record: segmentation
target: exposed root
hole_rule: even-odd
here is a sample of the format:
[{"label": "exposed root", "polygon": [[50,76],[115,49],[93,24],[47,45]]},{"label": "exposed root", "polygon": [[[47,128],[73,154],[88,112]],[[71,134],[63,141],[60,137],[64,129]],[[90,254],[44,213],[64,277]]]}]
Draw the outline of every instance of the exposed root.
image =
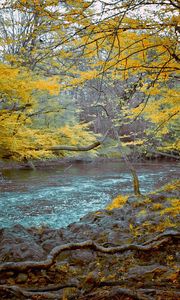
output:
[{"label": "exposed root", "polygon": [[161,238],[167,237],[171,237],[180,238],[180,233],[179,231],[169,230],[165,232],[164,232],[149,240],[143,243],[143,245],[147,245],[148,244],[156,241],[160,239]]},{"label": "exposed root", "polygon": [[78,288],[78,285],[76,284],[68,284],[64,285],[60,284],[58,285],[51,285],[47,287],[30,289],[28,287],[27,291],[32,292],[45,292],[54,291],[52,292],[67,288]]},{"label": "exposed root", "polygon": [[[126,296],[131,298],[135,300],[153,300],[160,296],[160,299],[171,299],[175,300],[180,298],[180,292],[171,291],[167,291],[162,289],[137,289],[123,288],[117,287],[121,283],[117,282],[105,282],[96,287],[98,290],[100,287],[111,286],[116,286],[116,288],[111,289],[110,291],[108,290],[97,291],[91,292],[85,295],[79,295],[78,299],[81,300],[85,299],[87,300],[94,299],[98,300],[109,299],[120,299],[119,296]],[[60,293],[52,293],[54,292],[63,289],[71,287],[78,287],[74,285],[55,286],[47,288],[36,289],[29,289],[21,288],[17,286],[12,286],[2,285],[0,287],[0,291],[6,292],[13,295],[17,297],[17,299],[33,297],[33,296],[40,297],[43,299],[60,299]]]},{"label": "exposed root", "polygon": [[85,296],[82,296],[77,299],[80,300],[94,300],[94,299],[98,300],[121,299],[126,299],[120,297],[125,296],[129,298],[127,299],[140,300],[150,300],[161,299],[166,300],[164,299],[178,300],[180,296],[180,292],[162,290],[158,289],[137,289],[123,288],[117,287],[110,290],[95,291],[90,293]]},{"label": "exposed root", "polygon": [[[123,299],[136,300],[150,300],[161,299],[176,300],[180,299],[180,293],[177,289],[177,283],[178,269],[169,268],[169,266],[154,263],[153,266],[144,270],[139,270],[137,264],[137,275],[136,268],[132,271],[127,272],[126,277],[123,273],[111,280],[111,279],[98,273],[98,267],[95,274],[85,273],[85,277],[79,277],[77,281],[67,277],[63,279],[63,269],[61,275],[55,279],[52,275],[57,270],[55,265],[57,257],[64,251],[71,251],[79,249],[89,249],[106,254],[110,254],[123,253],[130,250],[135,251],[135,255],[130,252],[133,257],[137,255],[147,256],[144,252],[154,250],[162,250],[168,243],[172,244],[171,240],[180,238],[180,232],[173,230],[169,230],[156,236],[141,244],[112,245],[108,247],[104,244],[100,245],[91,240],[79,243],[70,243],[53,248],[45,260],[39,261],[9,262],[1,263],[0,268],[3,277],[14,276],[14,279],[7,279],[7,284],[3,283],[0,287],[0,294],[7,299],[63,299],[64,295],[69,295],[64,299],[93,300]],[[17,273],[24,271],[32,272],[33,269],[36,276],[41,276],[39,281],[31,282],[31,275],[24,285],[16,283]],[[51,275],[50,281],[41,281],[42,274],[35,271],[43,269],[45,270],[52,266],[54,267],[48,271]],[[170,278],[172,284],[167,286],[167,281]],[[58,269],[58,273],[61,273],[61,269]],[[121,264],[119,266],[121,274]],[[107,259],[109,256],[103,256]],[[16,271],[10,273],[7,271]],[[162,277],[163,282],[160,281]],[[3,272],[7,272],[5,275]]]},{"label": "exposed root", "polygon": [[17,286],[13,286],[1,285],[0,287],[0,291],[5,292],[6,292],[13,295],[17,297],[17,299],[22,299],[22,297],[24,298],[33,299],[28,297],[36,296],[34,295],[41,297],[41,299],[59,299],[59,294],[52,293],[48,292],[44,293],[45,292],[37,292],[29,291],[25,289],[21,288]]},{"label": "exposed root", "polygon": [[117,287],[112,289],[110,290],[112,291],[98,291],[98,294],[97,291],[90,293],[84,297],[79,297],[79,300],[92,300],[94,299],[99,300],[118,299],[126,299],[121,297],[124,296],[128,297],[128,299],[139,300],[155,300],[151,296],[143,294],[141,291],[127,288],[121,288]]},{"label": "exposed root", "polygon": [[169,231],[159,235],[155,238],[149,240],[145,243],[141,245],[137,244],[131,244],[122,246],[110,247],[106,248],[96,243],[91,240],[88,240],[84,242],[78,243],[70,243],[60,246],[53,248],[47,257],[47,259],[38,262],[36,261],[12,262],[5,262],[0,265],[0,272],[5,271],[25,271],[29,269],[47,269],[54,264],[57,257],[61,252],[65,251],[81,249],[92,249],[92,250],[107,254],[112,254],[120,252],[124,252],[129,250],[142,251],[148,251],[153,249],[157,249],[165,243],[171,238],[180,238],[180,232],[174,231]]}]

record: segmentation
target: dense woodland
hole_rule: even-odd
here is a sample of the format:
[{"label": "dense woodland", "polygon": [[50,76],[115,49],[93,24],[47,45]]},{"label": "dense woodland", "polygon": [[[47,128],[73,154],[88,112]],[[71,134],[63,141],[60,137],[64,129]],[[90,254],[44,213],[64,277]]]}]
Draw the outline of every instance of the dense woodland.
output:
[{"label": "dense woodland", "polygon": [[180,55],[179,51],[180,19],[179,13],[180,5],[179,0],[76,0],[1,0],[0,5],[0,161],[28,162],[33,169],[38,160],[61,159],[69,155],[74,156],[84,153],[93,157],[114,158],[123,159],[133,179],[134,195],[118,195],[106,209],[85,216],[80,223],[71,224],[66,228],[55,230],[43,227],[26,229],[17,224],[11,231],[3,228],[0,233],[0,299],[61,299],[104,300],[108,299],[171,300],[179,299],[180,293],[178,289],[178,243],[179,181],[175,181],[148,195],[142,195],[137,174],[131,162],[157,157],[165,157],[179,161],[180,146],[179,135],[180,117],[179,95],[178,88]]},{"label": "dense woodland", "polygon": [[1,128],[0,151],[1,158],[9,158],[18,160],[44,158],[67,155],[66,151],[62,151],[61,145],[82,146],[87,146],[104,135],[108,137],[106,146],[102,147],[100,154],[106,156],[106,148],[113,147],[112,155],[118,154],[117,145],[121,144],[122,151],[131,154],[149,155],[158,152],[164,155],[178,156],[179,146],[178,136],[179,114],[177,85],[179,78],[178,74],[179,52],[178,46],[179,28],[179,1],[127,1],[1,1],[0,21],[1,95],[0,105],[1,109],[0,124]]}]

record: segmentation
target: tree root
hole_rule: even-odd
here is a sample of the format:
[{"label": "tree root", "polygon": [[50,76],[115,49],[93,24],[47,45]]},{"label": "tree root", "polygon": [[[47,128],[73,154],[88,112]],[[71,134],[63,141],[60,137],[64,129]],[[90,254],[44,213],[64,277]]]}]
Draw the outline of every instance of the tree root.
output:
[{"label": "tree root", "polygon": [[[164,299],[178,300],[180,296],[180,292],[162,290],[160,289],[141,289],[134,288],[134,289],[117,287],[110,290],[104,290],[92,292],[84,296],[79,297],[78,300],[95,300],[93,299],[99,300],[120,299],[121,299],[121,296],[126,296],[131,298],[129,299],[138,300],[150,300],[161,299],[166,300]],[[107,286],[113,286],[108,284],[107,284]]]},{"label": "tree root", "polygon": [[[18,299],[63,299],[64,292],[66,293],[66,289],[73,288],[75,293],[73,297],[71,294],[69,299],[90,300],[96,299],[97,300],[120,299],[146,300],[163,299],[176,300],[180,298],[180,292],[174,290],[171,285],[170,290],[166,290],[166,286],[152,286],[147,283],[144,283],[143,288],[139,286],[134,286],[129,277],[125,279],[110,281],[94,281],[89,291],[89,287],[83,286],[82,283],[77,283],[73,281],[63,285],[58,283],[38,288],[39,287],[29,287],[31,286],[23,287],[5,284],[0,285],[0,294]],[[173,230],[169,230],[156,236],[141,244],[117,245],[106,247],[89,240],[79,243],[70,243],[60,246],[58,246],[52,249],[46,259],[39,262],[35,261],[13,262],[5,262],[0,265],[0,272],[15,271],[21,272],[22,271],[35,269],[47,269],[55,264],[57,257],[62,251],[66,251],[80,249],[89,249],[106,254],[122,253],[129,250],[134,251],[150,251],[154,249],[158,249],[172,239],[178,239],[180,236],[180,232]],[[148,271],[148,273],[156,273],[160,271],[164,272],[164,267],[156,267],[152,270]]]},{"label": "tree root", "polygon": [[162,238],[169,237],[180,238],[180,233],[179,231],[169,230],[165,232],[164,232],[149,240],[143,243],[143,245],[147,245],[148,244],[156,241]]},{"label": "tree root", "polygon": [[163,233],[141,245],[139,244],[131,244],[122,246],[110,247],[107,248],[97,244],[91,240],[88,240],[84,242],[76,243],[70,243],[53,248],[47,257],[47,259],[38,262],[36,261],[11,262],[5,262],[0,265],[0,272],[5,271],[25,271],[29,269],[48,269],[54,264],[57,257],[61,252],[65,251],[81,249],[90,249],[107,254],[112,254],[120,252],[121,253],[129,250],[142,251],[148,251],[153,249],[157,249],[165,243],[171,238],[180,238],[180,232],[176,231],[169,231],[164,233]]},{"label": "tree root", "polygon": [[17,286],[0,285],[0,291],[5,292],[6,292],[13,295],[17,297],[17,299],[22,299],[22,297],[25,298],[32,299],[28,297],[37,296],[41,297],[41,299],[59,299],[59,294],[57,294],[49,292],[28,291],[28,290],[21,288]]},{"label": "tree root", "polygon": [[138,289],[135,290],[127,288],[121,288],[118,287],[114,288],[109,291],[105,290],[92,292],[85,296],[79,297],[79,300],[92,300],[94,299],[99,300],[118,299],[125,299],[120,297],[125,296],[129,298],[127,299],[140,300],[153,300],[155,299],[148,295],[144,295],[140,290],[140,293]]},{"label": "tree root", "polygon": [[[28,290],[29,289],[25,289],[15,286],[10,286],[4,285],[0,287],[0,290],[6,292],[10,293],[15,296],[19,298],[16,299],[21,299],[22,297],[27,298],[34,296],[39,297],[46,299],[60,299],[60,295],[55,293],[44,292],[34,291],[33,292]],[[131,297],[136,300],[152,300],[154,299],[148,296],[144,296],[142,292],[137,290],[135,291],[125,288],[117,288],[111,291],[107,291],[110,297],[110,298],[107,299],[111,299],[115,296],[120,295]],[[98,300],[99,299],[105,299],[102,297],[105,297],[98,296],[96,292],[94,292],[87,295],[83,295],[78,298],[79,300],[88,299],[94,299]],[[103,296],[103,291],[102,290],[102,294]],[[99,294],[101,295],[101,291]]]},{"label": "tree root", "polygon": [[146,294],[150,294],[152,295],[152,299],[157,299],[153,297],[157,297],[160,296],[164,298],[160,298],[162,299],[170,299],[170,296],[172,300],[175,300],[180,298],[180,292],[172,291],[172,290],[170,291],[158,289],[139,289],[139,292],[143,292],[141,293],[148,295]]},{"label": "tree root", "polygon": [[[135,289],[124,288],[116,287],[122,284],[119,282],[104,282],[96,286],[97,289],[108,286],[117,288],[110,290],[106,290],[91,292],[88,294],[79,296],[78,300],[89,299],[94,299],[98,300],[103,299],[113,299],[119,296],[125,296],[133,298],[135,300],[154,300],[156,296],[165,297],[163,299],[179,299],[180,295],[180,292],[171,291],[167,291],[162,289],[149,289],[143,288]],[[21,297],[28,298],[33,296],[40,297],[46,299],[60,299],[60,293],[52,293],[62,289],[69,288],[75,288],[73,287],[79,288],[73,284],[68,285],[55,285],[51,287],[47,288],[31,289],[21,288],[17,286],[10,286],[4,285],[0,286],[0,291],[5,292],[12,294],[20,299]]]}]

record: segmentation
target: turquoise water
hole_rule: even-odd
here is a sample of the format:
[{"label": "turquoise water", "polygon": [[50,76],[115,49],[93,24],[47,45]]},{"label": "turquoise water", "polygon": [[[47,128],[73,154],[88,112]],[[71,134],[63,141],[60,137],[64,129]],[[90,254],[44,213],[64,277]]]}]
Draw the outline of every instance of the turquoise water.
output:
[{"label": "turquoise water", "polygon": [[[132,192],[131,176],[121,163],[106,163],[101,163],[75,164],[64,167],[54,167],[50,169],[44,169],[32,171],[30,170],[9,170],[3,171],[3,176],[0,181],[0,227],[8,227],[17,224],[21,224],[27,227],[45,225],[55,228],[66,226],[71,223],[79,220],[79,218],[91,211],[104,208],[115,196],[121,193],[128,193]],[[158,187],[172,179],[178,177],[178,167],[177,163],[149,163],[136,165],[141,185],[142,192],[146,193]]]}]

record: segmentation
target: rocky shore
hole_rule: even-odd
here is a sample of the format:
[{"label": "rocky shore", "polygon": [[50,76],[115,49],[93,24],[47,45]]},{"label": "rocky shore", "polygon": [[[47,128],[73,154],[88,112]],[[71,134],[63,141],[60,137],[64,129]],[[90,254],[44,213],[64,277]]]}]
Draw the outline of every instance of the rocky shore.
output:
[{"label": "rocky shore", "polygon": [[33,228],[25,228],[19,225],[9,228],[0,229],[0,299],[84,299],[104,300],[109,299],[152,299],[163,300],[168,299],[175,300],[180,298],[180,290],[178,290],[180,250],[179,243],[180,233],[178,220],[180,183],[175,182],[154,193],[138,198],[130,195],[123,205],[119,203],[119,208],[101,210],[96,212],[90,213],[76,223],[70,224],[67,228],[53,229],[47,227]]}]

